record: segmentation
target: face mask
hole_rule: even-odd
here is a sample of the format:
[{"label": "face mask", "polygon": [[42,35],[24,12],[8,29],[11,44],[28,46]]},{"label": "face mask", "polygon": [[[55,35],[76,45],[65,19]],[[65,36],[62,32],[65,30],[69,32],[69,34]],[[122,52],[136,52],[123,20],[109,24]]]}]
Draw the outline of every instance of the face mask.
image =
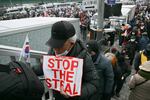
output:
[{"label": "face mask", "polygon": [[135,39],[130,39],[132,43],[133,41],[134,43]]},{"label": "face mask", "polygon": [[62,53],[58,54],[55,55],[58,56],[66,56],[69,52],[70,51],[66,50]]},{"label": "face mask", "polygon": [[144,26],[141,26],[141,29],[144,29]]},{"label": "face mask", "polygon": [[135,35],[134,31],[133,33],[132,31],[132,35]]},{"label": "face mask", "polygon": [[69,53],[73,46],[74,45],[72,45],[69,50],[65,50],[63,53],[57,54],[56,53],[55,51],[56,56],[65,56]]}]

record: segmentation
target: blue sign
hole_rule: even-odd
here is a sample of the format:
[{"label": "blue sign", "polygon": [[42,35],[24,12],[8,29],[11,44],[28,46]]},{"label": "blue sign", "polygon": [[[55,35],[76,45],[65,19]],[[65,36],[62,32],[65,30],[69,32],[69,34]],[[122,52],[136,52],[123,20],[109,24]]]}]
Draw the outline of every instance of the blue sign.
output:
[{"label": "blue sign", "polygon": [[110,5],[115,5],[116,0],[107,0],[107,4]]}]

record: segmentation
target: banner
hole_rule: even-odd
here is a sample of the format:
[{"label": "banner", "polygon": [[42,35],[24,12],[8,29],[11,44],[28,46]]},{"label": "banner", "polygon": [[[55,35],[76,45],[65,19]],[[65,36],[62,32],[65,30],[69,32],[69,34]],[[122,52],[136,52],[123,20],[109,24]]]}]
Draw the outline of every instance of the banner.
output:
[{"label": "banner", "polygon": [[59,91],[60,91],[60,88],[63,88],[63,91],[69,95],[70,96],[77,96],[81,95],[81,84],[83,69],[83,59],[76,58],[72,57],[60,56],[50,56],[47,55],[43,56],[43,69],[46,83],[49,89],[53,89]]},{"label": "banner", "polygon": [[107,0],[107,4],[110,5],[115,5],[116,0]]}]

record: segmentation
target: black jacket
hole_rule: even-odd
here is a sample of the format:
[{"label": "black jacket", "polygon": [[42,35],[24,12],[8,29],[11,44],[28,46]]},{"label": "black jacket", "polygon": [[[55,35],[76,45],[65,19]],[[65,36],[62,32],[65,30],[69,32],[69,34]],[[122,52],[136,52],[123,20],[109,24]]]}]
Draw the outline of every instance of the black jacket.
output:
[{"label": "black jacket", "polygon": [[[74,46],[71,50],[67,55],[68,56],[76,57],[78,58],[82,58],[84,60],[83,65],[83,72],[82,81],[81,92],[81,96],[76,97],[72,97],[68,98],[69,99],[63,97],[59,92],[55,91],[53,91],[55,99],[56,100],[94,100],[96,99],[92,99],[95,93],[98,91],[99,87],[99,80],[98,82],[99,78],[97,72],[92,61],[92,59],[89,54],[88,54],[86,49],[82,42],[79,40],[77,40]],[[55,55],[53,51],[54,50],[50,50],[49,54],[51,55]]]},{"label": "black jacket", "polygon": [[100,80],[100,88],[99,93],[100,91],[99,95],[105,94],[109,95],[107,94],[111,94],[114,81],[114,76],[113,69],[111,63],[106,57],[101,54],[98,55],[100,56],[98,56],[96,61],[94,63],[99,75],[100,78],[99,82]]}]

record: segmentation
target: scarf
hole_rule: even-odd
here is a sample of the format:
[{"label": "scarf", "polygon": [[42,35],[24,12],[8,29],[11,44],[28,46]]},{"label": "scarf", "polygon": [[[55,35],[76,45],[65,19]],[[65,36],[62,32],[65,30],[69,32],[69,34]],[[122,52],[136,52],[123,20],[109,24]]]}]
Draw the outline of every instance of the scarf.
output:
[{"label": "scarf", "polygon": [[138,73],[140,75],[146,79],[146,80],[150,80],[150,72],[148,72],[143,70],[139,70]]}]

